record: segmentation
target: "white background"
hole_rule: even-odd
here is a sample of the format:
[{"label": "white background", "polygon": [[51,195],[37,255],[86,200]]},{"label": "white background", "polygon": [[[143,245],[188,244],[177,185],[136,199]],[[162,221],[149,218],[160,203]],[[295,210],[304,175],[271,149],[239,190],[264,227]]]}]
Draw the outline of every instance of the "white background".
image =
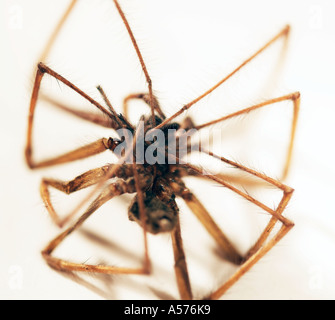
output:
[{"label": "white background", "polygon": [[[247,70],[242,71],[223,88],[193,107],[190,113],[199,123],[228,113],[231,107],[245,107],[263,99],[297,91],[301,91],[302,99],[293,161],[289,177],[285,182],[296,190],[285,214],[296,223],[293,230],[263,259],[225,295],[225,299],[335,299],[334,263],[335,235],[334,202],[334,129],[335,103],[334,82],[335,29],[333,1],[189,1],[133,1],[121,1],[139,44],[153,81],[153,86],[165,112],[171,114],[203,92],[231,71],[288,23],[293,27],[287,56],[279,76],[270,73],[280,50],[279,43]],[[140,277],[85,277],[106,293],[101,294],[53,271],[44,262],[39,252],[59,231],[50,221],[39,195],[39,181],[44,175],[68,180],[89,169],[114,160],[110,154],[65,166],[32,172],[26,167],[23,156],[29,100],[33,82],[33,69],[50,34],[69,1],[1,0],[1,35],[0,84],[1,126],[0,299],[64,299],[139,298],[178,297],[174,281],[171,241],[168,236],[149,237],[150,251],[155,267],[153,276],[144,280]],[[130,41],[111,1],[105,0],[94,1],[80,0],[45,63],[76,84],[91,96],[101,100],[94,86],[101,84],[117,109],[121,111],[122,99],[129,93],[146,90],[145,80]],[[234,271],[235,267],[222,261],[215,255],[213,243],[181,202],[182,224],[191,277],[196,297],[200,297],[217,286]],[[35,138],[37,156],[41,157],[93,141],[111,133],[80,122],[65,114],[59,114],[42,104],[37,107]],[[267,127],[257,127],[261,135],[253,134],[263,147],[275,153],[255,152],[247,143],[237,139],[225,155],[274,176],[281,175],[269,163],[281,166],[291,110],[288,102],[280,112],[269,118]],[[254,210],[253,216],[260,213],[240,199],[213,186],[192,180],[189,184],[228,233],[241,249],[246,249],[261,230],[248,219],[240,219],[237,208]],[[109,263],[128,266],[138,265],[142,250],[141,233],[134,223],[128,222],[125,204],[118,199],[106,205],[107,222],[103,226],[114,245],[108,252]],[[63,257],[94,263],[101,261],[98,252],[75,237],[72,244],[64,245]],[[86,105],[49,77],[43,85],[60,99]],[[72,207],[74,197],[55,193],[52,200],[65,211]],[[233,222],[222,221],[221,208],[227,217],[238,216]],[[251,119],[243,118],[234,125],[246,127]],[[270,91],[262,90],[265,84],[274,85]],[[287,127],[278,120],[282,113]],[[127,255],[120,249],[123,245],[131,254]],[[102,222],[92,217],[92,224]]]}]

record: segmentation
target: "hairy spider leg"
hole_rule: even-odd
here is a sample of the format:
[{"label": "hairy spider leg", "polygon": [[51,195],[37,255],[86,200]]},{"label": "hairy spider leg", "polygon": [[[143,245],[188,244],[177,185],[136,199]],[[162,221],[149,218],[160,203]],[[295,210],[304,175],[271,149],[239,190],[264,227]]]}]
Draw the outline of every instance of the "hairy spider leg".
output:
[{"label": "hairy spider leg", "polygon": [[[129,101],[137,99],[138,100],[143,100],[150,108],[150,96],[146,93],[133,93],[135,94],[131,94],[125,97],[123,101],[123,114],[128,120],[129,116],[128,112],[129,106]],[[164,114],[161,111],[158,100],[154,95],[153,98],[154,107],[157,111],[162,119],[164,119],[166,118]]]},{"label": "hairy spider leg", "polygon": [[238,116],[242,115],[261,108],[266,106],[270,106],[276,103],[281,102],[287,100],[291,100],[293,103],[293,116],[289,141],[284,168],[283,169],[281,180],[285,179],[288,175],[289,169],[291,162],[294,143],[297,124],[300,104],[300,92],[295,92],[290,94],[268,100],[250,107],[242,109],[238,111],[217,119],[200,125],[196,125],[194,128],[198,130],[202,129],[209,126],[232,118]]},{"label": "hairy spider leg", "polygon": [[262,47],[255,53],[250,57],[247,59],[240,65],[215,85],[208,90],[197,98],[183,106],[183,107],[156,127],[154,128],[156,129],[160,128],[164,126],[169,122],[184,112],[189,109],[195,104],[203,98],[212,92],[232,76],[236,73],[243,67],[246,65],[267,48],[277,40],[281,38],[282,37],[288,37],[289,31],[290,31],[290,27],[291,26],[287,25],[275,36]]},{"label": "hairy spider leg", "polygon": [[[143,263],[143,266],[139,268],[130,268],[118,267],[103,265],[91,265],[83,263],[76,263],[57,258],[52,255],[52,253],[61,242],[69,235],[79,228],[96,210],[109,200],[116,196],[126,193],[133,193],[137,191],[132,185],[128,184],[122,179],[118,179],[117,181],[108,185],[90,205],[76,222],[56,237],[43,249],[42,254],[44,258],[51,267],[59,271],[76,271],[93,272],[109,274],[148,274],[146,263]],[[146,257],[147,253],[145,253],[145,261]]]},{"label": "hairy spider leg", "polygon": [[[39,162],[35,162],[32,157],[32,132],[34,116],[41,82],[44,74],[46,73],[60,81],[78,93],[104,113],[111,119],[115,117],[107,110],[97,102],[69,81],[42,63],[39,63],[32,95],[30,105],[28,121],[28,125],[26,147],[25,151],[26,161],[30,168],[37,168],[54,165],[67,162],[72,161],[93,155],[108,149],[103,140],[89,145],[64,155],[44,161]],[[115,121],[115,128],[118,128],[118,125]]]},{"label": "hairy spider leg", "polygon": [[147,82],[149,94],[149,103],[151,110],[151,115],[153,124],[155,125],[155,118],[154,113],[155,107],[159,114],[161,114],[165,118],[164,114],[160,108],[159,104],[155,104],[155,100],[152,87],[152,81],[147,70],[147,68],[139,48],[135,38],[128,22],[123,11],[122,10],[117,0],[113,0],[116,7],[125,26],[130,37],[132,43],[137,55],[139,60]]},{"label": "hairy spider leg", "polygon": [[[272,217],[258,240],[249,250],[242,261],[243,263],[233,276],[225,283],[210,295],[206,298],[213,299],[218,299],[244,274],[258,261],[283,237],[294,225],[292,221],[284,217],[282,214],[291,198],[293,193],[294,189],[284,184],[279,181],[269,177],[264,174],[222,157],[216,155],[208,151],[207,153],[213,157],[265,181],[283,191],[283,195],[276,209],[274,210],[270,208],[263,203],[254,198],[248,194],[238,189],[225,181],[214,175],[206,175],[207,178],[220,184],[238,194],[247,200],[269,213]],[[265,243],[278,220],[282,223],[282,226],[278,232],[266,243]],[[191,164],[185,164],[185,166],[201,175],[204,174],[203,170]]]}]

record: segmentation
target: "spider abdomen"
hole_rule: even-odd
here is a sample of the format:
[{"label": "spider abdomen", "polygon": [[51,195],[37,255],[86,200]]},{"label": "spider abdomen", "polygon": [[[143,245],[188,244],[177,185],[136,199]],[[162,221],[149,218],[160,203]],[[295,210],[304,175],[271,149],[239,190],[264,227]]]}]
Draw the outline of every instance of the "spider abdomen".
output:
[{"label": "spider abdomen", "polygon": [[[177,206],[173,197],[169,199],[169,203],[164,201],[151,191],[148,191],[143,194],[144,198],[145,212],[145,227],[147,231],[153,234],[164,232],[172,231],[176,224],[178,211]],[[138,196],[136,195],[130,205],[128,212],[129,220],[138,222],[143,228],[143,222],[141,221],[138,200]]]}]

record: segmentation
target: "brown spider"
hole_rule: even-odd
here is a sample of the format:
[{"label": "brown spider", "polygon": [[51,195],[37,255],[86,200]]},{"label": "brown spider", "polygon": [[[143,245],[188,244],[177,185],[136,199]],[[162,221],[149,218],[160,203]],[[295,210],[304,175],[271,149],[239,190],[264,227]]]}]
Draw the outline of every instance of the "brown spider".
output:
[{"label": "brown spider", "polygon": [[[90,97],[76,86],[41,62],[38,65],[30,105],[25,155],[28,166],[33,169],[56,165],[81,159],[109,150],[117,154],[119,159],[118,163],[105,166],[88,171],[67,182],[53,179],[43,179],[40,188],[42,198],[51,217],[58,226],[62,227],[73,217],[73,212],[67,215],[64,219],[60,219],[50,200],[49,187],[55,188],[67,194],[95,185],[100,186],[109,181],[100,193],[76,222],[51,241],[42,252],[43,257],[52,268],[61,271],[77,271],[110,274],[150,274],[151,267],[147,243],[147,232],[155,234],[163,232],[171,232],[175,262],[174,269],[181,299],[192,299],[192,293],[183,246],[179,218],[179,210],[174,198],[181,197],[226,254],[227,258],[240,266],[230,279],[205,298],[210,299],[218,299],[245,273],[275,245],[293,227],[294,223],[282,215],[293,193],[293,189],[277,180],[206,150],[200,149],[204,153],[268,183],[282,190],[283,194],[280,202],[274,210],[232,185],[224,174],[205,175],[202,169],[189,163],[181,163],[181,149],[177,148],[174,155],[166,145],[157,149],[157,154],[163,157],[163,163],[150,163],[146,160],[139,161],[143,154],[134,153],[132,148],[123,148],[120,153],[120,146],[127,140],[123,136],[118,139],[104,138],[60,156],[39,162],[34,162],[32,154],[32,133],[34,114],[42,79],[45,73],[55,78],[82,96],[101,111],[101,116],[75,110],[48,99],[60,108],[81,118],[117,131],[127,130],[134,136],[127,142],[128,147],[133,146],[146,134],[159,130],[165,134],[170,130],[183,130],[186,134],[192,129],[200,129],[278,102],[289,100],[293,102],[293,117],[290,139],[283,176],[286,176],[290,165],[299,110],[300,94],[296,92],[262,102],[207,123],[195,125],[189,116],[180,124],[172,121],[177,117],[213,91],[258,55],[280,38],[287,40],[290,28],[286,26],[260,49],[215,85],[198,97],[184,106],[170,117],[166,117],[153,93],[150,76],[130,27],[117,0],[113,0],[127,30],[145,75],[148,87],[148,93],[132,94],[124,99],[123,114],[119,114],[115,111],[102,88],[98,87],[108,109]],[[70,234],[77,229],[101,206],[112,198],[126,193],[135,194],[128,211],[129,219],[138,222],[143,229],[145,249],[144,262],[142,268],[128,268],[103,265],[92,265],[67,261],[53,256],[54,249]],[[240,254],[211,217],[205,208],[183,182],[184,176],[193,176],[211,180],[231,190],[271,215],[271,219],[257,241],[243,257]],[[128,121],[127,104],[130,99],[141,99],[150,107],[151,113],[149,117],[143,117],[136,128]],[[54,41],[77,0],[73,0],[55,30],[40,59],[42,62],[48,54]],[[277,222],[281,222],[281,227],[272,238],[268,239],[270,234]],[[146,142],[144,146],[144,153],[157,141],[153,138],[152,143]],[[186,144],[186,151],[189,152],[194,146]]]}]

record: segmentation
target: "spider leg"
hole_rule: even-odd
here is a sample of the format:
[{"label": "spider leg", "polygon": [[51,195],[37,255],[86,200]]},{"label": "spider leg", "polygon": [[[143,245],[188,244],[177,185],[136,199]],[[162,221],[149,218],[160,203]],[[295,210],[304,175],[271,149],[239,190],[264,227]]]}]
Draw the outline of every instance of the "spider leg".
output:
[{"label": "spider leg", "polygon": [[[238,194],[247,200],[251,202],[282,222],[284,224],[288,223],[289,220],[282,216],[281,213],[285,208],[294,190],[290,187],[284,184],[279,181],[269,177],[264,174],[251,169],[223,157],[217,156],[211,152],[208,151],[207,153],[220,160],[242,170],[263,180],[282,190],[283,192],[283,196],[276,210],[270,208],[261,202],[251,196],[245,192],[238,189],[225,181],[214,175],[208,175],[208,179],[215,181],[227,188]],[[203,170],[188,163],[184,166],[186,166],[200,174],[204,174]]]},{"label": "spider leg", "polygon": [[276,98],[268,100],[263,102],[241,110],[218,119],[199,125],[198,125],[193,128],[198,130],[223,121],[240,115],[248,113],[254,110],[256,110],[265,106],[269,106],[282,101],[289,100],[293,101],[293,116],[291,128],[290,138],[287,152],[286,159],[283,171],[282,178],[283,180],[287,176],[291,161],[295,135],[296,130],[299,111],[300,103],[300,92],[296,92]]},{"label": "spider leg", "polygon": [[[128,119],[128,110],[129,106],[128,102],[133,99],[139,99],[144,101],[150,108],[150,96],[146,93],[134,93],[136,94],[131,94],[125,97],[123,101],[123,112],[124,116]],[[162,118],[163,119],[165,119],[166,118],[160,107],[159,103],[156,97],[154,95],[152,99],[153,100],[154,108]]]},{"label": "spider leg", "polygon": [[154,128],[157,129],[162,127],[175,118],[190,108],[196,103],[206,96],[212,92],[236,73],[243,67],[251,61],[258,55],[262,52],[277,40],[283,37],[287,39],[290,30],[290,26],[287,25],[276,35],[262,47],[240,65],[236,68],[229,74],[216,84],[204,93],[192,101],[185,105],[178,111],[174,114],[168,118],[159,125]]},{"label": "spider leg", "polygon": [[[219,173],[214,175],[222,180],[226,181],[231,184],[238,185],[240,185],[244,187],[263,187],[267,185],[265,181],[248,176],[239,176],[231,174],[227,174]],[[192,173],[190,174],[200,178],[207,179],[208,179],[207,175],[203,175]]]},{"label": "spider leg", "polygon": [[174,266],[177,283],[178,289],[182,300],[192,300],[192,292],[187,267],[183,246],[179,218],[177,215],[177,223],[174,229],[171,234],[172,236],[172,241],[175,264]]},{"label": "spider leg", "polygon": [[135,129],[122,114],[120,114],[118,115],[107,96],[105,92],[100,85],[98,86],[97,87],[98,91],[99,91],[103,98],[110,111],[113,115],[120,128],[126,128],[134,130]]},{"label": "spider leg", "polygon": [[[116,7],[125,26],[130,37],[132,43],[137,55],[147,82],[149,95],[149,103],[151,110],[152,121],[155,126],[155,115],[154,117],[155,104],[154,100],[155,100],[152,88],[152,81],[147,70],[147,68],[135,38],[128,22],[123,11],[122,10],[117,0],[113,0]],[[159,113],[163,115],[164,115],[159,106],[158,104],[156,107]]]},{"label": "spider leg", "polygon": [[[136,190],[140,199],[142,195],[142,188],[146,188],[148,184],[152,183],[152,176],[143,171],[143,166],[136,166],[135,162],[130,166],[123,163],[133,149],[130,148],[123,157],[119,158],[118,163],[91,170],[83,174],[68,182],[62,182],[58,180],[50,179],[43,179],[41,185],[40,190],[42,198],[51,216],[55,223],[61,226],[73,217],[90,198],[97,193],[109,179],[113,177],[118,177],[127,178],[134,177]],[[63,192],[70,193],[89,186],[95,185],[93,189],[87,196],[87,197],[78,204],[75,209],[68,213],[61,222],[52,205],[50,199],[48,188],[49,185]],[[144,226],[144,238],[146,254],[145,259],[147,270],[149,270],[150,265],[147,251],[147,234]],[[114,150],[115,145],[111,137],[108,141],[109,149]],[[142,207],[141,212],[141,219],[144,219],[144,212]],[[143,199],[140,202],[140,206],[144,206]],[[137,133],[134,138],[137,139],[138,133]]]},{"label": "spider leg", "polygon": [[93,169],[86,172],[69,181],[62,181],[54,179],[47,178],[43,178],[41,182],[40,189],[40,193],[43,201],[53,221],[60,227],[62,227],[72,218],[73,214],[67,214],[62,220],[56,212],[50,198],[49,187],[52,187],[67,194],[70,194],[76,191],[86,188],[95,184],[101,181],[101,180],[106,174],[109,170],[109,166],[104,166],[104,167]]},{"label": "spider leg", "polygon": [[[178,168],[178,176],[174,176],[174,180],[176,183],[172,184],[175,194],[181,197],[185,202],[198,219],[208,232],[222,249],[226,255],[227,259],[236,264],[240,264],[243,258],[232,244],[227,237],[218,226],[213,219],[206,209],[196,196],[186,187],[184,183],[180,177],[190,175],[185,168]],[[202,177],[202,175],[198,174],[197,177]],[[191,170],[188,172],[194,174]]]},{"label": "spider leg", "polygon": [[204,299],[218,299],[236,282],[248,271],[250,270],[253,265],[254,265],[282,239],[294,225],[292,221],[287,221],[273,237],[270,241],[260,248],[246,260],[231,278],[208,296]]},{"label": "spider leg", "polygon": [[149,274],[145,264],[140,268],[132,268],[116,267],[104,265],[92,265],[80,263],[76,263],[57,258],[52,255],[53,252],[64,239],[76,230],[81,227],[84,222],[100,207],[109,200],[116,196],[126,193],[132,193],[136,191],[133,187],[128,185],[124,180],[120,179],[115,182],[107,186],[91,204],[78,220],[71,226],[54,238],[42,251],[42,255],[49,265],[53,268],[59,271],[75,271],[92,272],[108,274]]},{"label": "spider leg", "polygon": [[[273,210],[261,202],[244,192],[243,192],[216,176],[208,175],[208,179],[214,180],[225,187],[233,191],[272,215],[271,219],[260,237],[244,257],[243,264],[231,278],[214,292],[207,297],[210,299],[218,299],[242,276],[274,246],[281,240],[294,225],[292,221],[284,217],[282,214],[291,198],[294,190],[280,182],[263,174],[220,156],[218,156],[208,151],[208,154],[224,162],[237,168],[269,183],[283,191],[283,195],[276,209]],[[267,242],[266,242],[275,225],[279,220],[282,224],[280,230]],[[193,171],[203,174],[202,170],[197,167],[187,163],[186,166]]]},{"label": "spider leg", "polygon": [[[135,188],[137,192],[139,206],[140,218],[143,228],[144,243],[145,251],[145,258],[144,265],[146,270],[151,270],[151,265],[148,254],[148,248],[147,233],[145,221],[146,217],[145,206],[143,195],[143,192],[141,187],[141,183],[138,171],[136,166],[135,161],[133,161],[132,165],[133,173],[135,184]],[[134,142],[135,142],[137,138],[137,134],[134,140]],[[134,154],[133,156],[133,160],[136,160],[135,159]]]},{"label": "spider leg", "polygon": [[[40,87],[40,84],[45,73],[50,75],[63,83],[78,93],[94,105],[113,120],[113,128],[117,128],[119,127],[112,114],[97,102],[90,97],[70,82],[46,66],[42,63],[39,63],[31,99],[28,120],[28,125],[26,147],[25,152],[27,164],[32,168],[35,168],[43,166],[48,166],[64,162],[72,161],[80,158],[74,156],[77,155],[76,151],[70,152],[71,156],[67,159],[60,155],[62,162],[57,161],[59,160],[54,161],[51,159],[45,162],[35,163],[32,158],[32,132],[34,116],[37,101]],[[106,145],[100,141],[90,145],[93,149],[91,154],[89,147],[85,148],[86,147],[81,148],[79,153],[82,158],[86,157],[81,151],[85,150],[86,156],[97,153],[97,148],[99,152],[103,151],[105,145],[105,149],[107,149]]]},{"label": "spider leg", "polygon": [[59,21],[53,32],[48,41],[38,61],[38,62],[43,61],[45,60],[51,50],[52,47],[62,28],[64,24],[74,7],[77,2],[77,0],[72,0],[70,4]]},{"label": "spider leg", "polygon": [[226,236],[218,226],[205,208],[195,195],[185,188],[184,192],[181,195],[183,199],[188,206],[196,216],[212,237],[216,240],[217,244],[221,247],[229,260],[236,264],[240,264],[243,258],[242,257]]},{"label": "spider leg", "polygon": [[[216,174],[214,174],[214,176],[231,184],[238,185],[240,185],[244,187],[263,187],[268,185],[269,184],[265,180],[257,179],[257,177],[249,175],[242,176],[234,174],[220,173]],[[192,176],[208,180],[209,179],[207,174],[205,175],[188,168],[185,168],[181,166],[179,166],[177,170],[178,170],[178,176],[181,177],[188,177]]]},{"label": "spider leg", "polygon": [[115,127],[115,122],[111,119],[105,116],[106,115],[97,114],[90,112],[80,110],[66,106],[65,104],[57,100],[42,93],[41,95],[40,93],[40,98],[48,103],[54,107],[71,114],[82,119],[101,126],[108,128],[113,128],[114,125]]},{"label": "spider leg", "polygon": [[32,160],[32,154],[31,149],[26,148],[26,160],[30,168],[34,169],[39,168],[52,166],[86,158],[100,153],[108,149],[109,149],[109,139],[103,138],[94,142],[59,156],[54,158],[48,159],[40,162],[36,162]]}]

